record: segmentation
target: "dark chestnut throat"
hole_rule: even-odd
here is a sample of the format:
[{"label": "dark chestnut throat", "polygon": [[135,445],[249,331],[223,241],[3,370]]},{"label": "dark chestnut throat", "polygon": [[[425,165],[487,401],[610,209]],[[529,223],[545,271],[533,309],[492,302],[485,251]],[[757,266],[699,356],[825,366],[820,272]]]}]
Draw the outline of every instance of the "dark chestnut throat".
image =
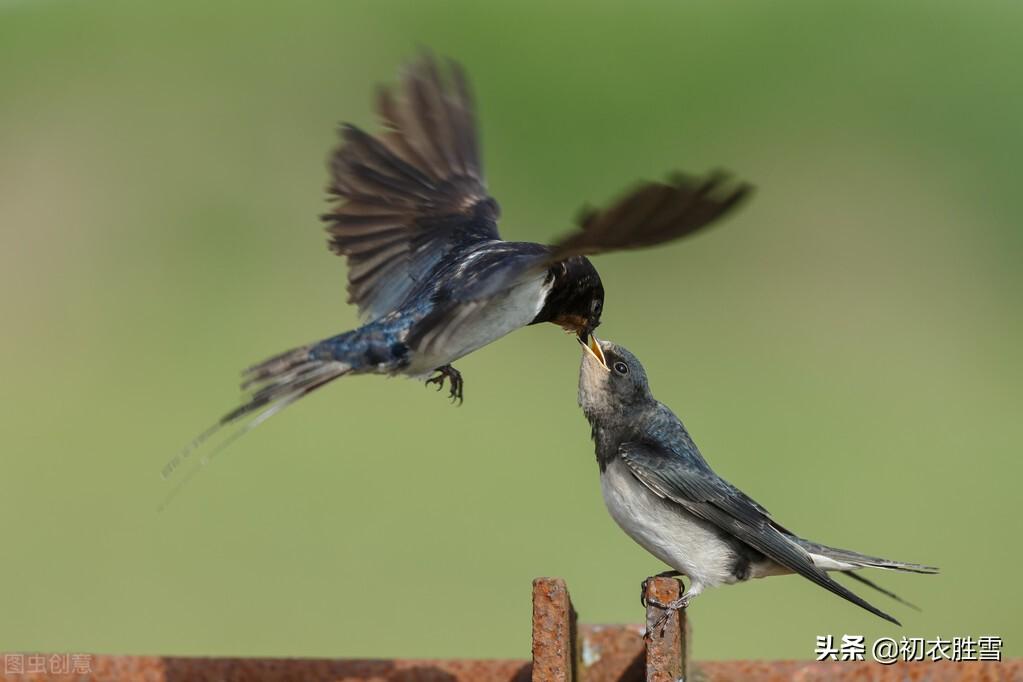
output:
[{"label": "dark chestnut throat", "polygon": [[592,314],[592,302],[596,298],[603,302],[603,288],[599,275],[588,259],[580,256],[553,264],[549,269],[546,281],[550,285],[543,307],[530,324],[549,322],[561,323],[569,321],[575,322],[580,326],[584,325]]}]

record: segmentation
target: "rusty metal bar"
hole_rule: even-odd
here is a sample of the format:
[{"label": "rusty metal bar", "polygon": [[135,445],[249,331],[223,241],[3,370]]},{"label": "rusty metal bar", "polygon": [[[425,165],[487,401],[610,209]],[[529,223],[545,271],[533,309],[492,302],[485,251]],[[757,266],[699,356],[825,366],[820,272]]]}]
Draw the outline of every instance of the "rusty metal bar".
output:
[{"label": "rusty metal bar", "polygon": [[[673,614],[667,621],[663,639],[657,631],[647,643],[640,625],[579,625],[566,585],[561,579],[541,578],[533,582],[533,662],[521,660],[361,660],[233,658],[203,658],[50,654],[0,654],[0,681],[77,682],[111,682],[144,680],[150,682],[288,682],[295,680],[314,682],[621,682],[696,680],[703,682],[778,682],[795,679],[805,682],[905,682],[1008,682],[1023,679],[1023,658],[996,662],[901,662],[889,666],[869,661],[736,661],[691,663],[690,630],[684,611]],[[674,579],[654,579],[648,586],[647,595],[663,603],[678,598],[680,587]],[[649,607],[646,626],[651,627],[661,614],[660,608]],[[8,660],[25,668],[13,671]]]},{"label": "rusty metal bar", "polygon": [[532,634],[532,682],[577,682],[578,648],[576,638],[576,615],[564,580],[559,578],[538,578],[533,581],[532,599],[533,603]]},{"label": "rusty metal bar", "polygon": [[[666,604],[678,599],[682,592],[680,583],[677,579],[660,577],[649,580],[646,587],[646,596],[648,603],[646,613],[647,644],[646,649],[646,682],[676,682],[681,679],[689,679],[688,660],[688,621],[684,610],[666,611],[653,604]],[[666,617],[661,626],[657,625]]]},{"label": "rusty metal bar", "polygon": [[951,661],[900,662],[888,665],[872,661],[843,662],[839,661],[730,661],[697,663],[693,664],[695,679],[708,682],[787,682],[791,680],[807,682],[1012,682],[1023,680],[1023,659],[1017,658],[999,662]]},{"label": "rusty metal bar", "polygon": [[146,657],[92,655],[87,657],[87,672],[55,673],[48,663],[49,655],[45,655],[47,672],[39,673],[7,674],[0,654],[0,680],[44,682],[290,682],[298,680],[309,682],[526,682],[529,678],[529,662],[521,660],[366,660]]},{"label": "rusty metal bar", "polygon": [[[530,662],[523,660],[366,660],[148,657],[89,655],[89,673],[5,673],[0,662],[0,681],[9,682],[290,682],[298,680],[310,682],[527,682],[530,678]],[[1023,657],[999,662],[902,662],[887,666],[876,662],[748,661],[693,662],[691,679],[706,682],[782,682],[790,680],[805,682],[1008,682],[1023,680]],[[584,682],[638,682],[644,679],[642,658],[632,658],[632,665],[621,665],[622,658],[612,654],[606,660],[622,667],[594,665],[585,667]],[[612,638],[624,635],[629,642],[640,634],[637,626],[588,626]]]},{"label": "rusty metal bar", "polygon": [[643,629],[641,625],[594,625],[580,624],[578,637],[581,657],[581,677],[583,682],[643,682],[645,678],[645,644],[643,638]]}]

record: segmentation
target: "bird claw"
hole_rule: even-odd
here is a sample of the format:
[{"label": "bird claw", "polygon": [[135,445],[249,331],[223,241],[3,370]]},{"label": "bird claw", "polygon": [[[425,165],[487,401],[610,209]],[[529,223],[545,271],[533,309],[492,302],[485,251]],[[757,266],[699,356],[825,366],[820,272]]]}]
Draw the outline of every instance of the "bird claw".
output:
[{"label": "bird claw", "polygon": [[452,403],[462,404],[463,400],[463,391],[464,381],[462,378],[461,373],[450,365],[446,365],[436,369],[438,375],[426,380],[425,385],[436,384],[439,392],[443,387],[445,379],[449,380],[449,397]]},{"label": "bird claw", "polygon": [[640,603],[645,609],[647,605],[646,592],[650,581],[656,578],[677,578],[681,575],[678,571],[672,570],[667,570],[652,576],[650,576],[643,580],[641,584],[641,590]]},{"label": "bird claw", "polygon": [[663,638],[667,624],[672,614],[687,607],[690,600],[688,595],[683,595],[679,598],[667,603],[661,602],[655,599],[650,599],[644,600],[649,604],[665,611],[650,627],[649,625],[643,636],[645,640],[649,640],[653,639],[653,633],[659,630],[659,636]]}]

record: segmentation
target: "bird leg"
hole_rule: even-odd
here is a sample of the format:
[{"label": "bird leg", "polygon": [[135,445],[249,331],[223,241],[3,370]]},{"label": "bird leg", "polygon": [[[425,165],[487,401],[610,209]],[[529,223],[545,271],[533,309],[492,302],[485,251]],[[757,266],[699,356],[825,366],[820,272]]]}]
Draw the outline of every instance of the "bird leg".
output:
[{"label": "bird leg", "polygon": [[[648,577],[641,582],[641,605],[645,608],[647,604],[646,591],[650,581],[656,578],[676,578],[682,575],[679,571],[673,570],[667,570],[652,576]],[[659,606],[657,603],[655,606]]]},{"label": "bird leg", "polygon": [[699,591],[691,589],[687,591],[679,579],[683,593],[679,598],[666,603],[660,601],[655,598],[647,598],[646,593],[649,582],[655,578],[679,578],[682,574],[675,570],[668,570],[645,579],[642,584],[641,604],[645,607],[650,605],[665,611],[644,633],[644,638],[649,640],[653,637],[653,633],[659,630],[663,638],[667,623],[673,613],[686,608]]},{"label": "bird leg", "polygon": [[457,400],[460,405],[463,401],[463,389],[464,383],[461,373],[449,364],[438,368],[435,371],[439,373],[438,375],[426,380],[425,385],[436,384],[439,392],[443,386],[446,378],[450,381],[449,388],[449,396],[453,404]]},{"label": "bird leg", "polygon": [[668,621],[673,613],[686,608],[690,604],[691,597],[688,593],[675,600],[665,603],[652,599],[647,600],[649,604],[654,606],[663,610],[664,612],[652,626],[648,628],[644,635],[644,639],[652,639],[654,632],[659,630],[662,638]]}]

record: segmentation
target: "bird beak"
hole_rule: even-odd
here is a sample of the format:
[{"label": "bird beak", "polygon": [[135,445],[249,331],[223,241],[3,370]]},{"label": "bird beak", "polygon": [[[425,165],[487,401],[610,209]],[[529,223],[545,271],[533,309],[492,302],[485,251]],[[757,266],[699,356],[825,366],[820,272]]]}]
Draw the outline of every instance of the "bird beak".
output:
[{"label": "bird beak", "polygon": [[604,354],[595,335],[591,333],[587,335],[586,341],[579,337],[579,341],[587,353],[593,356],[605,370],[609,370]]}]

